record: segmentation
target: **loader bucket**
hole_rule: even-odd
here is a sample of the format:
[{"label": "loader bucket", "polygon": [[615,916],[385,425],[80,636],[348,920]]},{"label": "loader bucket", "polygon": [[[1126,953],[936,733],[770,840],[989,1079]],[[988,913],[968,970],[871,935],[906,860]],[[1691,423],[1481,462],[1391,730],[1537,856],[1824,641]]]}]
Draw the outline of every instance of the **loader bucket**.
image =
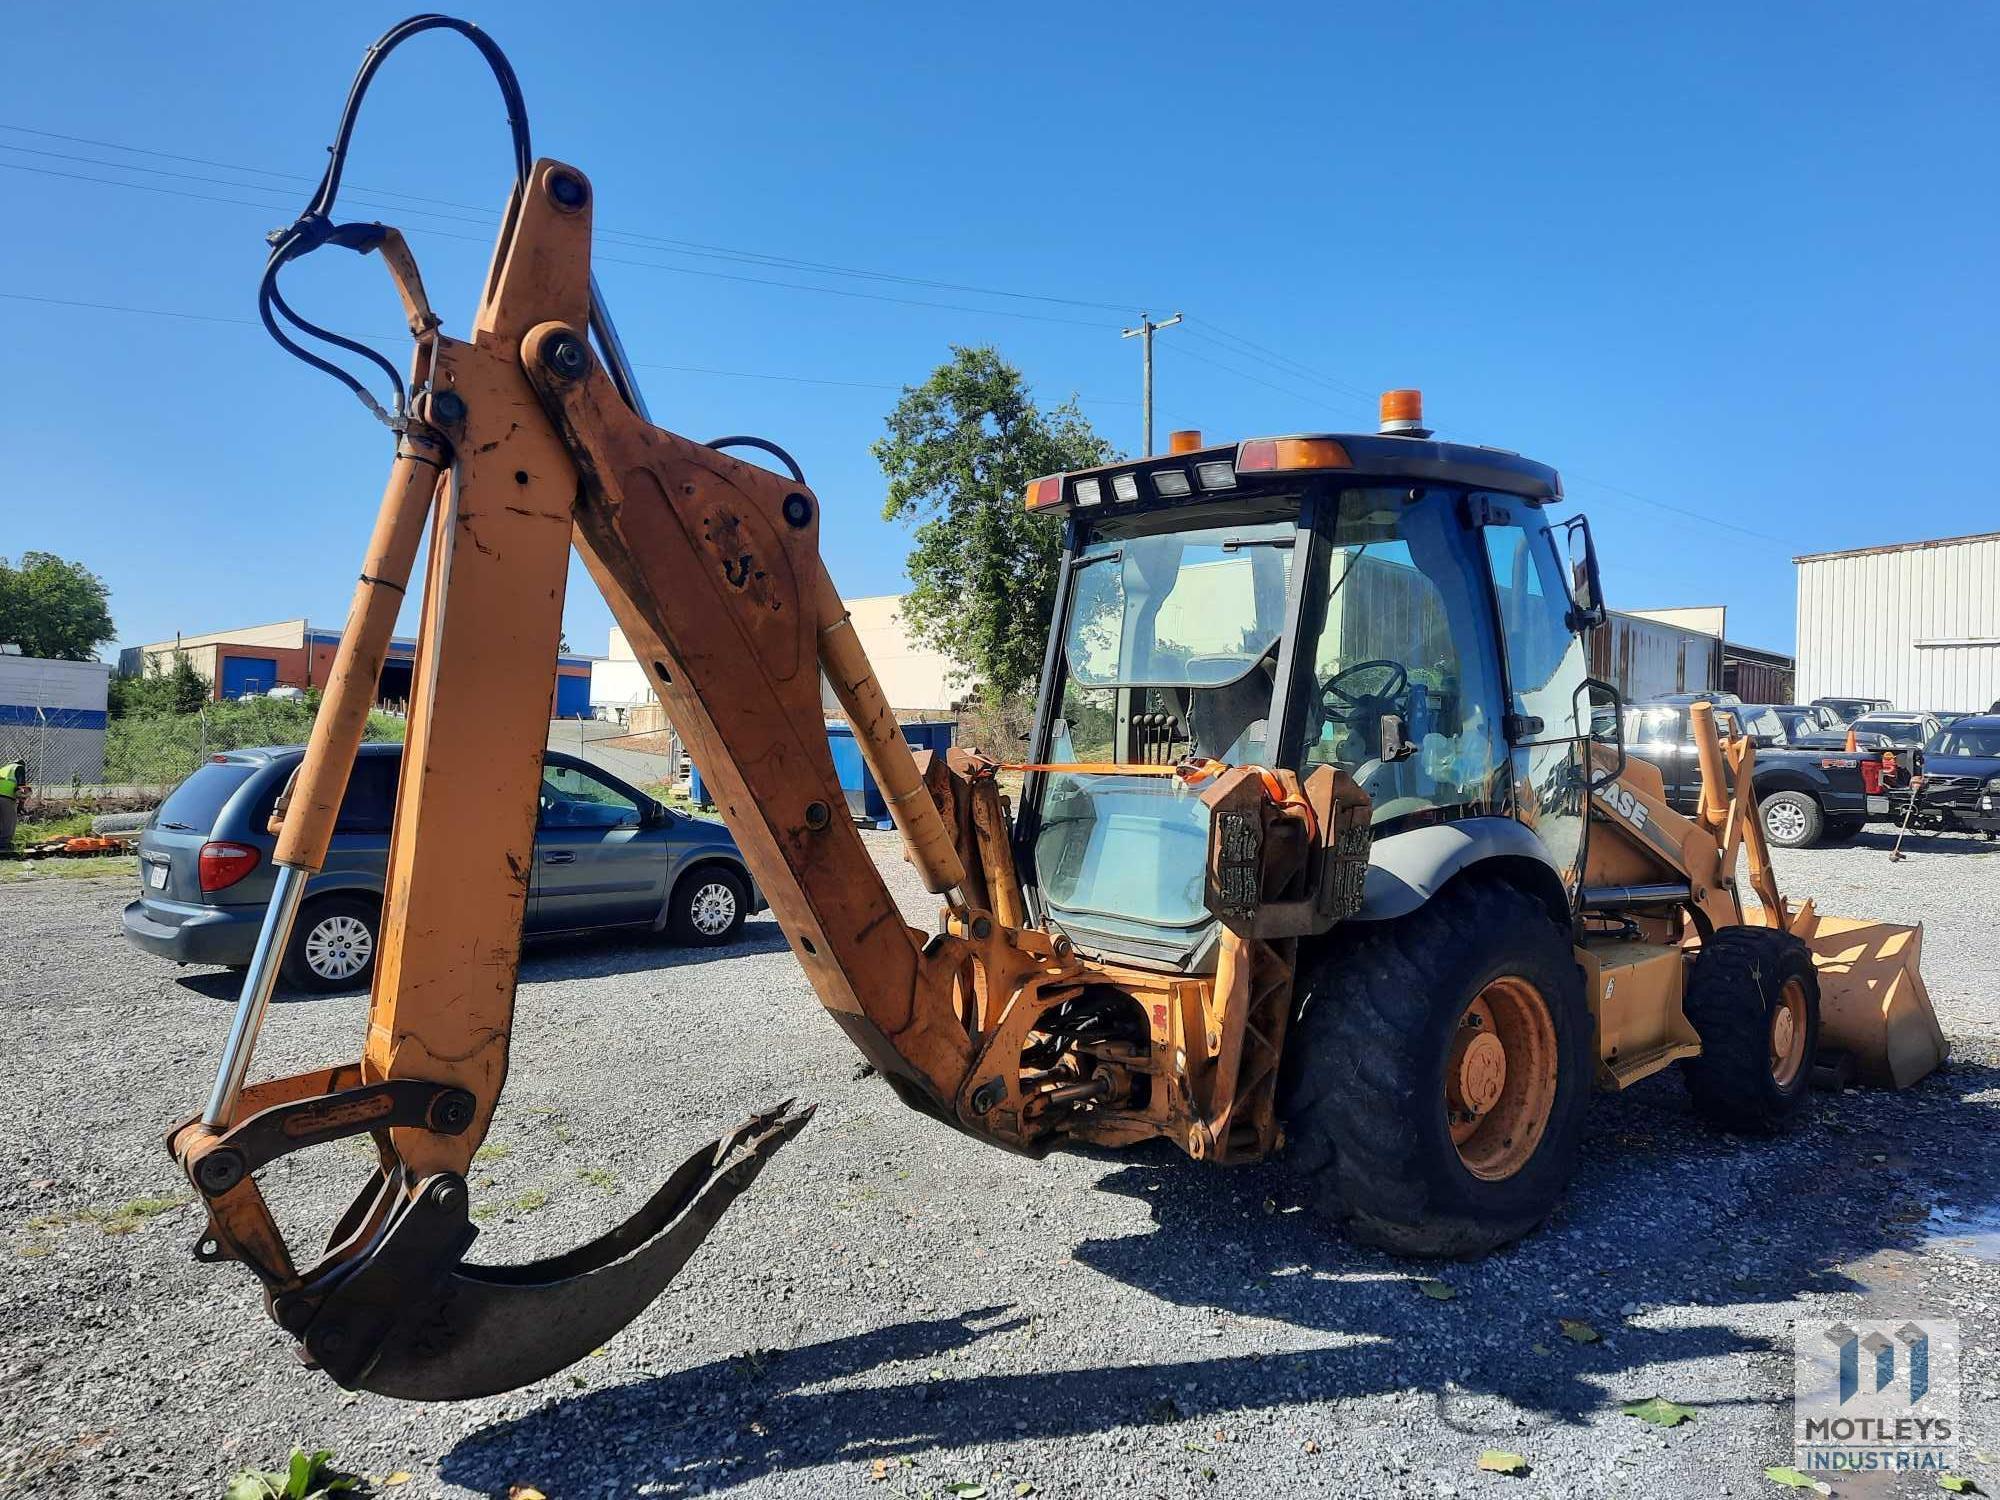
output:
[{"label": "loader bucket", "polygon": [[1911,1086],[1943,1063],[1949,1051],[1920,973],[1922,927],[1818,914],[1808,902],[1794,918],[1791,929],[1811,947],[1821,987],[1820,1048],[1850,1054],[1857,1080],[1876,1086],[1900,1089]]}]

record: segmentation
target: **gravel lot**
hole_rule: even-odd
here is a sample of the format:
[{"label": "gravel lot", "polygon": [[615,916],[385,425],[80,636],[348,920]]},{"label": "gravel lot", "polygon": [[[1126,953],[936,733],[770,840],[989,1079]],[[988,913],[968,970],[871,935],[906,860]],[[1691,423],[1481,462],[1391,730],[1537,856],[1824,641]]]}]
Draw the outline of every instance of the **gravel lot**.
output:
[{"label": "gravel lot", "polygon": [[[1872,834],[1850,848],[1778,855],[1788,889],[1831,910],[1926,922],[1926,976],[1955,1053],[1951,1069],[1907,1093],[1822,1095],[1815,1127],[1778,1143],[1740,1143],[1695,1123],[1672,1076],[1597,1102],[1581,1174],[1555,1223],[1482,1263],[1419,1268],[1330,1238],[1291,1205],[1282,1169],[1206,1170],[1163,1150],[1019,1161],[903,1110],[822,1015],[768,918],[720,954],[600,944],[532,949],[524,968],[511,1083],[480,1171],[481,1259],[514,1260],[568,1246],[622,1219],[693,1144],[788,1094],[820,1102],[818,1120],[771,1167],[664,1299],[596,1356],[535,1388],[480,1402],[433,1408],[347,1394],[298,1365],[239,1268],[199,1268],[188,1254],[200,1220],[160,1143],[163,1129],[204,1097],[234,996],[227,977],[138,956],[118,936],[126,882],[27,879],[0,895],[0,1033],[19,1116],[2,1194],[6,1274],[0,1318],[0,1493],[214,1496],[231,1470],[317,1444],[366,1474],[412,1476],[389,1495],[499,1495],[527,1483],[550,1495],[944,1496],[975,1482],[992,1495],[1262,1496],[1300,1494],[1748,1496],[1782,1494],[1761,1471],[1789,1461],[1791,1319],[1955,1315],[1965,1339],[1966,1474],[2000,1494],[2000,1424],[2000,991],[1994,979],[2000,847],[1960,837],[1926,841],[1900,866]],[[355,1055],[364,997],[279,1004],[259,1052],[259,1072],[288,1071]],[[344,1201],[365,1169],[351,1148],[293,1158],[303,1218]],[[1697,1408],[1695,1420],[1666,1432],[1619,1414],[1619,1404],[1657,1394]],[[928,926],[928,904],[885,838],[879,855],[915,921]],[[1486,1447],[1524,1454],[1526,1478],[1478,1472]],[[1839,1493],[1939,1493],[1929,1478]],[[1559,1318],[1588,1320],[1602,1340],[1572,1344]],[[1431,1271],[1456,1293],[1436,1301],[1414,1282]]]}]

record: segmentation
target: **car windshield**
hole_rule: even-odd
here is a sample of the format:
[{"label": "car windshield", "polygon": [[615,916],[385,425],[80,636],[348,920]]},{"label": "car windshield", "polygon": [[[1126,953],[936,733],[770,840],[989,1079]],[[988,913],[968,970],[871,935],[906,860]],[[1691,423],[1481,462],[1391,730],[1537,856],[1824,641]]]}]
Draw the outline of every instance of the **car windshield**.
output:
[{"label": "car windshield", "polygon": [[155,826],[164,829],[207,833],[212,831],[224,806],[232,796],[259,769],[255,764],[241,761],[213,760],[200,766],[175,789],[160,806],[156,815]]},{"label": "car windshield", "polygon": [[1743,706],[1738,711],[1744,731],[1762,744],[1783,745],[1789,742],[1788,726],[1785,720],[1771,707]]},{"label": "car windshield", "polygon": [[1897,746],[1916,746],[1922,743],[1924,727],[1921,721],[1899,720],[1874,717],[1862,717],[1850,726],[1857,735],[1876,735]]},{"label": "car windshield", "polygon": [[1934,755],[1987,758],[2000,758],[2000,724],[1965,725],[1961,724],[1944,730],[1932,737],[1926,748],[1927,754]]}]

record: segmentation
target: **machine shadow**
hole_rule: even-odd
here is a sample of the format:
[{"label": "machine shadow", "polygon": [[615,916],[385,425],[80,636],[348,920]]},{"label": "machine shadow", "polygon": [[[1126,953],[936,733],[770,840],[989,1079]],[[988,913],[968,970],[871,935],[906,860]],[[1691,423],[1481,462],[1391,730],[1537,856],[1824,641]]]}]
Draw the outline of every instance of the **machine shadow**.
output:
[{"label": "machine shadow", "polygon": [[596,933],[530,938],[522,952],[519,978],[524,982],[551,979],[598,978],[676,968],[716,960],[784,951],[789,945],[776,921],[762,917],[746,922],[735,941],[719,946],[679,945],[666,936]]},{"label": "machine shadow", "polygon": [[[1929,853],[1953,855],[2000,855],[2000,842],[1978,832],[1929,832],[1913,827],[1902,840],[1902,851],[1907,858]],[[1872,824],[1840,845],[1847,848],[1883,851],[1885,855],[1896,847],[1899,828],[1892,824]]]},{"label": "machine shadow", "polygon": [[[1124,1154],[1098,1187],[1146,1203],[1154,1225],[1147,1232],[1082,1242],[1074,1259],[1113,1279],[1219,1320],[1256,1319],[1343,1337],[1340,1345],[1040,1371],[1002,1371],[883,1384],[868,1372],[1008,1337],[1028,1319],[1028,1306],[983,1308],[751,1357],[709,1363],[566,1399],[467,1435],[442,1461],[446,1480],[491,1492],[527,1477],[554,1493],[653,1485],[649,1493],[676,1495],[829,1464],[892,1460],[931,1448],[1089,1437],[1115,1428],[1213,1420],[1252,1408],[1416,1389],[1430,1393],[1439,1423],[1496,1441],[1519,1439],[1521,1427],[1578,1421],[1599,1409],[1627,1370],[1735,1353],[1789,1360],[1783,1338],[1745,1337],[1719,1315],[1669,1327],[1642,1326],[1651,1308],[1794,1301],[1801,1293],[1869,1290],[1879,1253],[1918,1248],[1931,1204],[1991,1196],[2000,1177],[2000,1069],[1960,1064],[1904,1094],[1825,1099],[1817,1126],[1775,1142],[1723,1137],[1690,1118],[1680,1086],[1666,1079],[1601,1104],[1570,1203],[1544,1231],[1484,1261],[1441,1265],[1400,1260],[1352,1245],[1291,1204],[1281,1169],[1203,1172],[1163,1151]],[[1603,1337],[1585,1345],[1565,1340],[1557,1320],[1587,1319]],[[1977,1109],[1989,1125],[1937,1130],[1939,1115]],[[1498,1396],[1513,1412],[1469,1417],[1467,1397]],[[1440,1277],[1455,1290],[1449,1302],[1422,1296],[1415,1278]],[[1641,1306],[1628,1326],[1620,1307]]]}]

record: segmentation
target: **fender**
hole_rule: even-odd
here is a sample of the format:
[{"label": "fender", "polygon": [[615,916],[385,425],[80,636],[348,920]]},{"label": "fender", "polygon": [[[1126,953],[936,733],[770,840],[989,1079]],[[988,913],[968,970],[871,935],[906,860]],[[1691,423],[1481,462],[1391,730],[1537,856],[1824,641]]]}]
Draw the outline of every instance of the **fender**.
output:
[{"label": "fender", "polygon": [[1375,839],[1365,880],[1362,905],[1354,921],[1380,921],[1405,916],[1427,902],[1454,878],[1477,865],[1496,861],[1494,873],[1531,891],[1549,907],[1553,918],[1566,927],[1572,918],[1562,874],[1535,833],[1511,818],[1484,816],[1397,833]]},{"label": "fender", "polygon": [[1780,765],[1769,768],[1757,767],[1753,775],[1753,787],[1759,798],[1780,791],[1794,791],[1817,796],[1831,789],[1831,778],[1816,767],[1809,770],[1795,765]]}]

